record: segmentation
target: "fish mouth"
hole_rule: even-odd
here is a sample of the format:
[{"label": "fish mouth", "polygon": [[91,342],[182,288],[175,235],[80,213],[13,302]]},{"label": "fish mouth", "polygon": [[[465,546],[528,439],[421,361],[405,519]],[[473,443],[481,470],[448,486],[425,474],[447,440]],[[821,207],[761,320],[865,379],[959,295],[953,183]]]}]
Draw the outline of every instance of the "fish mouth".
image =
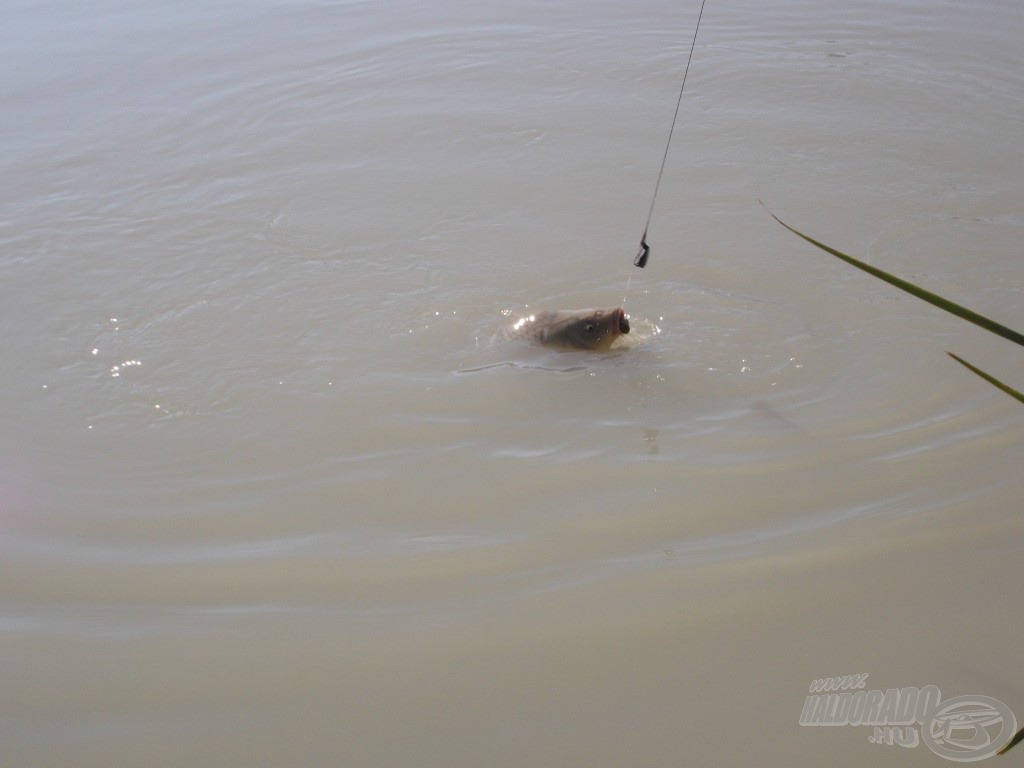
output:
[{"label": "fish mouth", "polygon": [[618,323],[618,329],[621,334],[628,334],[630,331],[630,326],[629,321],[623,309],[619,308],[618,311],[619,316]]}]

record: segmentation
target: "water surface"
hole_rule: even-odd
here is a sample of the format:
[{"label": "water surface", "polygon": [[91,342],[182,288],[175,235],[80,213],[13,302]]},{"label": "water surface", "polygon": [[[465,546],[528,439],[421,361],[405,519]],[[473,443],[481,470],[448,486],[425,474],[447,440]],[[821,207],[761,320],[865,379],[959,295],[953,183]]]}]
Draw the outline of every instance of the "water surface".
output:
[{"label": "water surface", "polygon": [[[1021,457],[1024,409],[946,357],[949,349],[1018,386],[1024,381],[1020,351],[817,252],[776,225],[757,201],[811,234],[1020,329],[1024,99],[1019,2],[708,2],[649,238],[653,250],[647,270],[632,268],[698,11],[676,3],[264,2],[10,2],[2,29],[0,240],[3,411],[0,438],[0,753],[9,765],[334,765],[935,764],[931,751],[869,744],[869,728],[802,728],[797,722],[812,679],[869,672],[869,688],[938,685],[944,694],[996,696],[1024,719],[1015,597],[1024,576]],[[613,354],[557,353],[489,344],[501,322],[529,309],[625,305],[636,333]]]}]

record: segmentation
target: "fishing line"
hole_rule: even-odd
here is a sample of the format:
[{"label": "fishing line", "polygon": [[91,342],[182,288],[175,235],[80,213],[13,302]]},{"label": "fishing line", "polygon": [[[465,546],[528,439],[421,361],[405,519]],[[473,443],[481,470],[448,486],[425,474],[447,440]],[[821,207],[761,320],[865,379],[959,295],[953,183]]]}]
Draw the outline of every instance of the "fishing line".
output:
[{"label": "fishing line", "polygon": [[633,264],[640,268],[645,268],[650,252],[650,248],[646,241],[648,230],[653,213],[657,196],[659,190],[679,112],[688,72],[692,58],[699,28],[706,0],[702,0],[697,22],[695,28],[679,94],[665,149],[656,182],[649,211],[642,235],[638,252]]}]

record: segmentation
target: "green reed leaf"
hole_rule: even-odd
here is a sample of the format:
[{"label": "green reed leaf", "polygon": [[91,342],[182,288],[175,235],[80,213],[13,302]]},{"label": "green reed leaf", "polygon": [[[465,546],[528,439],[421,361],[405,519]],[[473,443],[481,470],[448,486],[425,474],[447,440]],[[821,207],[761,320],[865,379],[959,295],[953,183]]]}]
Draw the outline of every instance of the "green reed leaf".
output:
[{"label": "green reed leaf", "polygon": [[953,353],[946,351],[948,355],[967,368],[999,389],[1020,401],[1024,404],[1024,395],[992,376],[979,369]]},{"label": "green reed leaf", "polygon": [[848,255],[830,247],[810,237],[787,224],[769,211],[770,215],[781,225],[798,236],[822,250],[904,291],[991,332],[1018,344],[1024,346],[1024,335],[945,298]]},{"label": "green reed leaf", "polygon": [[1024,740],[1024,728],[1020,729],[1010,741],[999,750],[996,754],[1001,755],[1006,753],[1012,747]]}]

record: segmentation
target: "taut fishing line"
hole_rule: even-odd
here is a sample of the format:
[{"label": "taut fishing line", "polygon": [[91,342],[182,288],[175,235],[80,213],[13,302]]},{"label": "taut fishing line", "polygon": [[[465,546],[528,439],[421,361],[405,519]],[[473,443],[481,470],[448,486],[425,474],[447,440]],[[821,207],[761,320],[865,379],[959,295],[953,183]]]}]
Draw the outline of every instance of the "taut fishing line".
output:
[{"label": "taut fishing line", "polygon": [[695,28],[678,98],[667,141],[656,182],[649,211],[642,235],[638,252],[634,260],[634,265],[640,268],[645,268],[650,252],[650,248],[646,241],[649,227],[665,167],[674,131],[679,114],[681,102],[686,83],[687,76],[694,50],[698,32],[706,0],[702,0],[700,10]]}]

